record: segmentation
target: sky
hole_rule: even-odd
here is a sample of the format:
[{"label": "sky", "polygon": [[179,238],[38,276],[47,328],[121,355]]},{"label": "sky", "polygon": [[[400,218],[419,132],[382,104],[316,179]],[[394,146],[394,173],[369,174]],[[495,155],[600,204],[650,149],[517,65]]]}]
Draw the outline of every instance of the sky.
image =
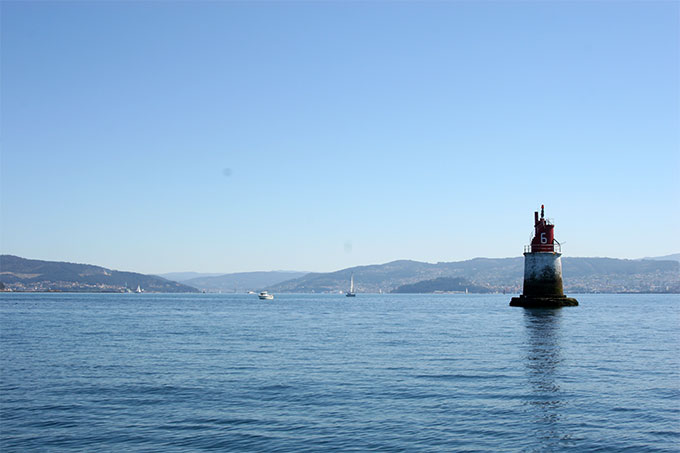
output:
[{"label": "sky", "polygon": [[180,271],[233,272],[280,269],[323,272],[402,259],[434,262],[521,255],[533,227],[533,212],[544,204],[566,255],[635,258],[680,253],[680,2],[662,2],[470,2],[337,2],[31,2],[0,2],[0,50],[0,252],[35,259],[86,263],[147,274]]}]

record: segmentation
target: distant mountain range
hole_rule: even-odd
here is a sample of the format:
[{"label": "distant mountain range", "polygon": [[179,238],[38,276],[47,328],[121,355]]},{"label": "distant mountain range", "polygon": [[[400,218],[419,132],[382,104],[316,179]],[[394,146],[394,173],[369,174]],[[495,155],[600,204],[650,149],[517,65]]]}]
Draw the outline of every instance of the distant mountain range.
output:
[{"label": "distant mountain range", "polygon": [[651,257],[643,258],[646,260],[663,260],[663,261],[667,260],[676,261],[680,262],[680,253],[676,253],[678,254],[674,254],[657,257]]},{"label": "distant mountain range", "polygon": [[179,282],[183,282],[195,278],[206,277],[210,277],[223,275],[223,273],[210,273],[188,272],[170,272],[172,273],[157,274],[157,276],[165,279]]},{"label": "distant mountain range", "polygon": [[[428,282],[415,287],[410,287],[410,291],[460,291],[460,285],[454,285],[449,289],[434,280],[442,278],[462,278],[469,282],[471,292],[496,292],[521,293],[523,281],[523,257],[494,259],[480,258],[458,262],[430,263],[402,260],[379,265],[360,266],[329,273],[311,273],[299,278],[266,288],[273,292],[339,292],[346,291],[353,273],[356,292],[405,292],[404,285]],[[592,293],[605,292],[610,293],[633,292],[680,292],[680,262],[667,260],[627,260],[607,258],[568,258],[562,258],[565,291],[573,293]]]},{"label": "distant mountain range", "polygon": [[160,277],[130,272],[116,271],[93,265],[27,259],[11,255],[0,255],[0,281],[6,289],[17,291],[57,291],[80,292],[122,292],[135,291],[138,287],[145,292],[199,292],[196,288]]},{"label": "distant mountain range", "polygon": [[[157,276],[111,270],[94,265],[32,260],[10,255],[0,255],[0,288],[19,291],[56,291],[125,292],[139,288],[147,292],[238,292],[266,290],[273,292],[309,293],[316,292],[343,292],[349,289],[350,276],[354,274],[355,292],[445,292],[452,291],[520,293],[522,289],[523,271],[523,257],[491,259],[481,258],[457,262],[429,263],[405,260],[376,265],[360,266],[327,273],[310,273],[281,271],[236,273],[220,275],[201,274],[186,272],[163,275],[186,279],[180,283]],[[680,261],[671,259],[680,253],[657,259],[629,260],[606,258],[562,258],[565,293],[644,293],[648,292],[669,293],[680,293]]]},{"label": "distant mountain range", "polygon": [[234,292],[257,291],[282,282],[304,276],[308,272],[284,271],[262,271],[260,272],[252,272],[234,273],[219,275],[207,275],[190,277],[186,279],[178,280],[185,284],[192,286],[206,292]]}]

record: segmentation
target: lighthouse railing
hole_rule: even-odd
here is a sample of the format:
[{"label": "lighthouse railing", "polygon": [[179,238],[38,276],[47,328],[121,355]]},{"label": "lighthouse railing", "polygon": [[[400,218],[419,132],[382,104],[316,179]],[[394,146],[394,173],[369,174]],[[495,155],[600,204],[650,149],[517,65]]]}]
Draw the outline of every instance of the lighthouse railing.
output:
[{"label": "lighthouse railing", "polygon": [[[550,253],[561,253],[561,244],[555,240],[554,241],[552,245],[553,249],[554,250],[546,251],[542,251],[538,250],[535,252]],[[524,253],[531,253],[533,252],[531,243],[530,245],[525,245],[524,248]],[[543,244],[542,247],[547,247],[547,244]],[[541,247],[540,243],[536,248],[538,248],[537,249]]]}]

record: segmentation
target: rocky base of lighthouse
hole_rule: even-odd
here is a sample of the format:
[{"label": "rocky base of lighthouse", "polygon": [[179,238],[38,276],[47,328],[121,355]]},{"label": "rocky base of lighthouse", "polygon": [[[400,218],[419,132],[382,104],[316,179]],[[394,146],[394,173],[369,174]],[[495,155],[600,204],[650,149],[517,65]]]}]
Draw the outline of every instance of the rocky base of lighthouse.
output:
[{"label": "rocky base of lighthouse", "polygon": [[526,308],[559,308],[567,306],[577,306],[579,305],[576,299],[565,296],[546,296],[542,297],[521,295],[518,297],[514,297],[511,299],[510,306],[514,306]]}]

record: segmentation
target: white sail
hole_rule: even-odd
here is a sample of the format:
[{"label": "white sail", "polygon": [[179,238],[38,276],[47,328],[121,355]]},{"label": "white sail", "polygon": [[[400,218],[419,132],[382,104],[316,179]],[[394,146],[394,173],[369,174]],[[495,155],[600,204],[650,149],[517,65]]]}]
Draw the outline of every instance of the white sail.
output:
[{"label": "white sail", "polygon": [[350,286],[349,290],[346,294],[347,297],[355,297],[354,288],[353,272],[351,275],[350,282]]}]

